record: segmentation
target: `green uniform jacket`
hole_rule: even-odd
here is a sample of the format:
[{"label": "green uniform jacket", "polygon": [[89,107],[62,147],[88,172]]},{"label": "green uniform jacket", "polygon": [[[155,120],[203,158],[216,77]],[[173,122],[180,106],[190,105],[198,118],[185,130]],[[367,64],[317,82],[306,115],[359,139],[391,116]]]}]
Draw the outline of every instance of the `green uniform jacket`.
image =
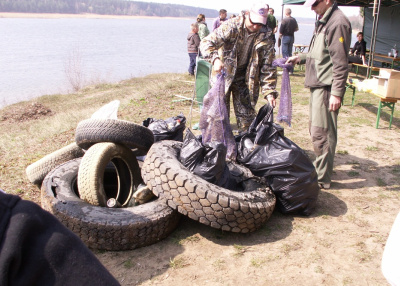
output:
[{"label": "green uniform jacket", "polygon": [[[238,61],[237,57],[238,51],[238,47],[243,45],[244,37],[244,19],[243,15],[224,21],[219,28],[214,31],[207,37],[202,40],[200,44],[200,48],[203,58],[211,63],[217,58],[221,59],[227,72],[225,79],[225,90],[228,91],[231,85],[236,73]],[[250,92],[251,101],[256,103],[259,96],[261,86],[261,94],[265,97],[270,94],[276,98],[279,93],[275,90],[276,86],[277,76],[276,67],[272,67],[272,62],[275,58],[274,44],[271,38],[272,29],[263,26],[256,36],[255,39],[246,73],[246,83]],[[221,48],[220,52],[217,51]]]},{"label": "green uniform jacket", "polygon": [[315,88],[327,86],[332,86],[331,90],[331,94],[336,96],[343,97],[345,90],[345,86],[348,75],[348,54],[351,42],[351,25],[348,19],[341,10],[339,10],[336,3],[327,10],[321,20],[317,21],[313,37],[311,41],[308,54],[300,54],[301,63],[306,63],[306,67],[305,86],[309,88]]}]

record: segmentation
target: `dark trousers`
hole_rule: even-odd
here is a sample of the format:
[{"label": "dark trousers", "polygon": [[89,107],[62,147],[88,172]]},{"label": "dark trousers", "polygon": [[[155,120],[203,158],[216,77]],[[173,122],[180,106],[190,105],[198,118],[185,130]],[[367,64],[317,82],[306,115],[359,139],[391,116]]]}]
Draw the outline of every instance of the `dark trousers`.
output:
[{"label": "dark trousers", "polygon": [[349,56],[348,58],[348,62],[350,63],[363,64],[362,58],[361,58],[358,56]]},{"label": "dark trousers", "polygon": [[189,55],[190,61],[189,68],[188,70],[189,74],[194,75],[195,68],[196,66],[196,61],[197,53],[188,53]]},{"label": "dark trousers", "polygon": [[282,39],[282,54],[283,58],[287,58],[291,56],[292,56],[292,50],[294,42],[294,36],[283,36]]},{"label": "dark trousers", "polygon": [[246,73],[246,69],[238,69],[236,73],[235,77],[228,91],[226,98],[227,109],[229,116],[230,107],[230,99],[229,95],[232,94],[232,98],[234,110],[239,131],[241,132],[246,131],[256,116],[255,106],[257,102],[258,98],[254,98],[252,103],[250,96],[250,92],[245,79]]}]

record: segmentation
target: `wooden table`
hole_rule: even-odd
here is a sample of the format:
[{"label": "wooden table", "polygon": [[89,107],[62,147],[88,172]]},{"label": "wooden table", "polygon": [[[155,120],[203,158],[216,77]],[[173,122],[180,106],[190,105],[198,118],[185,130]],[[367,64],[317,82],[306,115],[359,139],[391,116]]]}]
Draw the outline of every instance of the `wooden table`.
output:
[{"label": "wooden table", "polygon": [[[396,98],[391,98],[385,97],[379,94],[377,94],[373,92],[366,92],[379,97],[379,104],[377,113],[376,128],[376,130],[379,126],[379,124],[381,113],[382,106],[383,107],[388,107],[391,111],[390,119],[389,124],[389,130],[391,127],[395,105],[395,103],[400,99]],[[351,89],[353,93],[352,96],[352,107],[354,104],[355,94],[357,87],[357,83],[351,81],[349,78],[346,84],[346,90]],[[342,102],[343,104],[343,99]]]},{"label": "wooden table", "polygon": [[[305,49],[309,47],[309,45],[295,44],[293,45],[294,49],[294,53],[292,53],[296,55],[303,52],[304,52]],[[300,65],[300,70],[303,70],[303,65]]]},{"label": "wooden table", "polygon": [[[368,69],[368,66],[363,66],[365,65],[355,63],[351,63],[352,66],[355,67],[355,72],[356,76],[359,76],[359,68],[363,68]],[[372,66],[373,67],[370,67],[370,77],[374,71],[376,73],[379,74],[380,69],[381,68]],[[367,79],[369,76],[367,75],[366,75]]]},{"label": "wooden table", "polygon": [[[391,69],[400,67],[400,57],[394,58],[393,55],[390,57],[386,54],[382,54],[376,53],[374,55],[374,61],[383,63],[382,64],[382,67],[391,68]],[[367,58],[369,58],[370,54],[370,52],[367,52],[366,55]]]},{"label": "wooden table", "polygon": [[304,52],[305,49],[309,47],[309,45],[295,44],[293,45],[294,49],[294,54],[300,53]]}]

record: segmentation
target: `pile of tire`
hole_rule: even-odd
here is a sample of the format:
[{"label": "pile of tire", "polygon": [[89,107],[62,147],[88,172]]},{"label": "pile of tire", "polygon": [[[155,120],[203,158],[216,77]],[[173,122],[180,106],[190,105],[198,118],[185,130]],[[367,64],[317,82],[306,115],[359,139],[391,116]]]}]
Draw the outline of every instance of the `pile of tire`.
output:
[{"label": "pile of tire", "polygon": [[[252,232],[264,225],[274,210],[276,199],[269,188],[255,179],[249,170],[242,166],[239,176],[245,177],[247,187],[238,192],[222,188],[206,181],[188,171],[179,161],[179,153],[183,142],[165,140],[154,143],[154,135],[149,128],[130,122],[114,119],[88,119],[80,122],[76,128],[75,142],[43,158],[27,167],[26,172],[29,180],[41,188],[41,200],[42,208],[52,213],[65,225],[80,237],[87,246],[93,249],[116,250],[128,250],[152,244],[166,237],[177,227],[181,214],[199,222],[221,230],[242,233]],[[142,182],[157,196],[152,201],[139,205],[132,204],[132,194]],[[147,155],[140,169],[136,157]],[[110,198],[114,199],[116,207],[109,207]]]},{"label": "pile of tire", "polygon": [[[133,249],[155,243],[168,236],[178,225],[180,216],[178,212],[170,208],[166,203],[165,199],[158,198],[142,205],[132,205],[131,201],[133,192],[142,181],[139,165],[136,156],[146,154],[153,143],[153,133],[147,128],[128,121],[109,119],[89,119],[80,122],[76,129],[75,142],[57,151],[46,156],[27,167],[26,171],[29,181],[41,187],[41,200],[42,208],[53,214],[65,225],[81,238],[86,245],[93,249],[116,250],[124,250]],[[116,198],[119,208],[113,208],[107,207],[108,198]]]}]

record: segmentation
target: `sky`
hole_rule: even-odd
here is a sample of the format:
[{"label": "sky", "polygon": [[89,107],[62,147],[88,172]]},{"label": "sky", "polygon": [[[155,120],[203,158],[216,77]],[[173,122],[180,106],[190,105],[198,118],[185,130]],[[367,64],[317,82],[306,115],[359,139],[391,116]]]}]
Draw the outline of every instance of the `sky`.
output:
[{"label": "sky", "polygon": [[[178,4],[190,6],[199,7],[218,10],[222,9],[226,9],[228,12],[228,14],[233,13],[238,14],[241,10],[245,10],[250,8],[252,4],[260,1],[254,0],[243,1],[221,0],[179,0],[137,0],[143,2],[148,2],[170,4]],[[315,13],[309,8],[304,7],[301,5],[285,5],[285,7],[291,8],[293,17],[310,18],[315,18]],[[266,1],[275,11],[275,16],[281,16],[282,0],[277,0],[273,1]],[[341,8],[347,16],[359,15],[359,7],[342,7]]]}]

